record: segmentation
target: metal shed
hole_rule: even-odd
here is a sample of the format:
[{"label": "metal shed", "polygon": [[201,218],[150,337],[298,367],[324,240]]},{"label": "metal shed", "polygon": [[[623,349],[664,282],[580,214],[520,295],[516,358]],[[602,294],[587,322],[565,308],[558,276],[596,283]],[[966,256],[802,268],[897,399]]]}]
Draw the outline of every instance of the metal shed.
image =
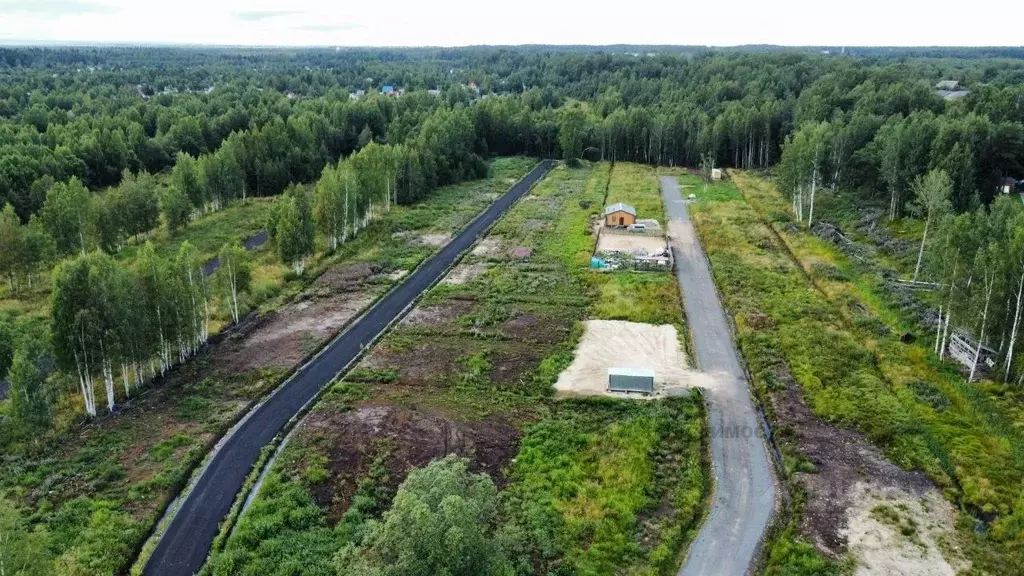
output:
[{"label": "metal shed", "polygon": [[653,393],[654,387],[654,372],[650,370],[620,367],[613,367],[608,369],[608,390],[615,392],[639,392],[649,394]]}]

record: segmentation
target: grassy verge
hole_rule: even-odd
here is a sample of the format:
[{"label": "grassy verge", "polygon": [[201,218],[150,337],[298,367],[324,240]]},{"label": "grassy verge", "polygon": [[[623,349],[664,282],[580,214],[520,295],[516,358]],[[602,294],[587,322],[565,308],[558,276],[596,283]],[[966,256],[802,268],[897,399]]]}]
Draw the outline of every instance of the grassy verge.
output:
[{"label": "grassy verge", "polygon": [[[582,320],[616,301],[602,292],[585,266],[594,247],[590,221],[600,213],[608,177],[608,165],[591,168],[556,169],[494,227],[490,235],[440,284],[431,290],[413,312],[314,407],[272,466],[256,498],[222,549],[204,569],[209,574],[264,573],[272,567],[294,566],[309,574],[333,573],[332,556],[347,543],[358,545],[368,523],[380,518],[407,472],[451,451],[470,458],[473,470],[489,473],[501,489],[499,523],[493,529],[509,569],[518,574],[553,573],[593,573],[672,574],[701,514],[708,484],[703,456],[704,415],[700,400],[691,398],[639,403],[612,399],[558,400],[551,397],[551,385],[571,360]],[[665,305],[678,304],[678,293],[654,291]],[[628,313],[629,320],[666,314],[640,310]]]}]

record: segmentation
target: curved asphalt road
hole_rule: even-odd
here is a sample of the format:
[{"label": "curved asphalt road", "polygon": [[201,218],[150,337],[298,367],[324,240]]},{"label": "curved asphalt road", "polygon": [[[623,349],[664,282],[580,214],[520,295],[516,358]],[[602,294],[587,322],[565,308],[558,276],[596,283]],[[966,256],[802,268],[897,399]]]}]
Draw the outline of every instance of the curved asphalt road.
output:
[{"label": "curved asphalt road", "polygon": [[759,421],[751,400],[746,379],[703,251],[688,216],[687,207],[674,177],[661,177],[661,188],[669,220],[668,230],[698,366],[702,370],[719,374],[721,387],[705,391],[708,413],[714,492],[710,514],[690,548],[686,561],[679,571],[679,576],[739,576],[748,573],[775,506],[775,488],[773,471],[760,430]]},{"label": "curved asphalt road", "polygon": [[403,283],[388,294],[293,376],[262,404],[234,431],[215,455],[177,512],[143,570],[145,576],[185,576],[194,574],[203,564],[221,521],[228,513],[238,492],[257,459],[261,448],[270,442],[283,426],[328,383],[357,357],[363,348],[384,331],[422,292],[435,283],[464,251],[517,200],[551,169],[553,161],[545,159],[489,207],[438,253],[420,267]]}]

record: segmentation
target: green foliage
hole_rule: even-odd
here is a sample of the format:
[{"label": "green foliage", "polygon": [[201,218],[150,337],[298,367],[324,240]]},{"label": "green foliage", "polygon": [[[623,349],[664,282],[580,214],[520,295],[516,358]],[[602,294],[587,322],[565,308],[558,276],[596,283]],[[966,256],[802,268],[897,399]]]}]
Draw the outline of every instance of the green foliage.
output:
[{"label": "green foliage", "polygon": [[286,190],[284,198],[278,203],[276,215],[271,227],[271,235],[277,243],[279,255],[284,263],[294,265],[297,272],[301,272],[303,261],[314,252],[314,237],[315,233],[310,195],[304,187],[293,185]]},{"label": "green foliage", "polygon": [[172,234],[187,226],[193,210],[193,206],[188,196],[176,186],[165,189],[160,199],[160,209],[168,229]]},{"label": "green foliage", "polygon": [[393,504],[380,521],[371,521],[366,531],[362,545],[358,547],[351,544],[341,550],[336,561],[340,574],[365,575],[419,575],[450,574],[454,576],[469,576],[505,573],[504,562],[496,542],[490,533],[497,510],[497,491],[489,476],[469,474],[466,460],[450,455],[422,469],[411,471],[396,493]]},{"label": "green foliage", "polygon": [[14,359],[15,349],[15,343],[13,330],[7,322],[0,321],[0,379],[5,379]]},{"label": "green foliage", "polygon": [[[696,530],[708,484],[702,468],[701,418],[698,401],[677,399],[644,405],[609,399],[562,401],[552,416],[531,427],[521,442],[507,491],[502,496],[508,519],[502,529],[502,537],[516,573],[599,573],[650,569],[653,573],[668,574],[677,571],[680,549]],[[633,539],[643,516],[650,541],[640,544]]]},{"label": "green foliage", "polygon": [[0,499],[0,559],[5,573],[20,576],[48,576],[54,574],[52,553],[49,547],[49,534],[44,530],[31,530],[25,526],[15,506],[7,499]]},{"label": "green foliage", "polygon": [[[47,371],[45,364],[47,360],[46,351],[38,340],[29,336],[23,342],[13,359],[8,376],[10,383],[7,395],[11,400],[11,412],[16,423],[29,431],[44,429],[51,423],[53,408],[53,395],[46,382]],[[4,372],[0,365],[0,373]]]}]

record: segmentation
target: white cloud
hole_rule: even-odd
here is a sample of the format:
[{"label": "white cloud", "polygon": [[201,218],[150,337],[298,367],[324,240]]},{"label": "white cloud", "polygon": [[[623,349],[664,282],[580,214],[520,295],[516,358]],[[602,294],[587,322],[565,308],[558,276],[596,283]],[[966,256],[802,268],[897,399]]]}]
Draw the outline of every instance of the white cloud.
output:
[{"label": "white cloud", "polygon": [[1024,1],[979,0],[966,7],[963,3],[884,0],[834,3],[806,0],[733,0],[729,3],[647,0],[602,5],[592,0],[524,0],[499,4],[465,0],[390,0],[386,2],[342,2],[322,0],[179,0],[159,3],[148,0],[0,0],[0,39],[8,41],[167,43],[205,44],[389,46],[495,44],[667,44],[730,45],[764,43],[791,45],[1010,45],[1021,40],[1004,32],[997,22],[1018,22],[1024,19]]}]

